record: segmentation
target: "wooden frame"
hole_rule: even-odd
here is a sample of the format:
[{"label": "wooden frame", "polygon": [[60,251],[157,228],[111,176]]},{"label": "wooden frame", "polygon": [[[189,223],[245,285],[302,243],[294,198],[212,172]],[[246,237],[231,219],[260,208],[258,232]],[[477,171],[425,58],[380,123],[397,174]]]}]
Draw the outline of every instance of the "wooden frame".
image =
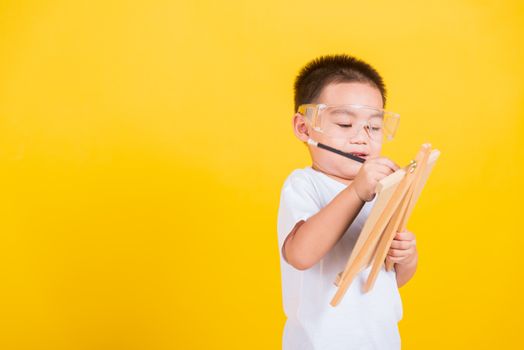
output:
[{"label": "wooden frame", "polygon": [[[338,275],[335,284],[339,287],[330,304],[334,306],[338,305],[356,275],[363,269],[372,264],[372,268],[362,292],[368,292],[372,288],[396,233],[402,228],[401,231],[405,230],[409,217],[434,165],[440,154],[438,150],[431,151],[430,144],[423,144],[414,161],[406,167],[395,172],[380,181],[377,187],[377,200],[359,236],[343,272]],[[390,269],[393,267],[389,263],[386,268]]]}]

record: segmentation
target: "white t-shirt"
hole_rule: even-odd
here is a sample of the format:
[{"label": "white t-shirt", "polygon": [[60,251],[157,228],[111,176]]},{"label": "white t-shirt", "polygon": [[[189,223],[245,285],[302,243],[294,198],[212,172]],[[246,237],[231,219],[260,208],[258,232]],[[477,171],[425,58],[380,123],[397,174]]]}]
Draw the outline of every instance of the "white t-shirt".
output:
[{"label": "white t-shirt", "polygon": [[284,311],[287,317],[283,335],[283,350],[301,350],[320,349],[324,350],[353,349],[400,349],[400,336],[398,330],[398,322],[402,317],[402,303],[396,282],[396,270],[387,272],[383,265],[371,290],[367,293],[362,293],[361,288],[367,279],[371,266],[364,269],[356,276],[340,303],[335,307],[329,305],[338,288],[333,284],[338,273],[344,270],[352,250],[376,198],[370,202],[366,202],[361,211],[341,239],[317,264],[306,270],[298,270],[285,261],[282,255],[282,244],[297,222],[308,219],[333,199],[346,185],[309,166],[304,168],[294,170],[285,181],[282,188],[278,216],[278,239],[281,267]]}]

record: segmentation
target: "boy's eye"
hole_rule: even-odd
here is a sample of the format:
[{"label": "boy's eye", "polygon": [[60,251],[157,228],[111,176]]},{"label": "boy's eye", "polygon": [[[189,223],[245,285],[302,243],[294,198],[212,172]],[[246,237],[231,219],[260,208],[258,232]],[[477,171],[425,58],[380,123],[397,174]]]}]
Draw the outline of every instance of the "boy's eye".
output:
[{"label": "boy's eye", "polygon": [[353,125],[351,124],[336,124],[339,126],[345,128],[350,127]]}]

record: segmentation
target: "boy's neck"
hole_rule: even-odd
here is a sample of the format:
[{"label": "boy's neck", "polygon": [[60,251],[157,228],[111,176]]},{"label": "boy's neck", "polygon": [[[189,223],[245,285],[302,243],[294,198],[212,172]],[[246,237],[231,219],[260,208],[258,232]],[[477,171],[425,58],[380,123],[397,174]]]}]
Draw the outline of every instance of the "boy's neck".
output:
[{"label": "boy's neck", "polygon": [[353,179],[350,179],[344,178],[334,175],[328,173],[322,169],[314,162],[313,162],[311,167],[317,171],[321,172],[327,176],[333,179],[346,185],[350,185],[353,181]]}]

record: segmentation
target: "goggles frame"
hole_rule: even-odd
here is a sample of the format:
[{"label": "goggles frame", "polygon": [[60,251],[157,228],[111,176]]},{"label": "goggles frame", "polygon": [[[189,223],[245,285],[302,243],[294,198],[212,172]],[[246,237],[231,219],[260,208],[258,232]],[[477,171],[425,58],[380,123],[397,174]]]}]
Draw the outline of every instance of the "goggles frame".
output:
[{"label": "goggles frame", "polygon": [[[320,125],[320,119],[322,111],[332,107],[337,107],[348,106],[359,109],[368,109],[376,111],[381,114],[385,121],[388,118],[388,123],[384,122],[384,132],[383,139],[390,141],[393,139],[399,124],[400,114],[389,111],[383,109],[361,104],[340,104],[336,105],[320,104],[303,104],[298,107],[297,112],[306,118],[306,119],[314,130],[325,134]],[[389,120],[394,121],[391,126]],[[370,138],[369,129],[367,131]],[[369,127],[369,122],[366,123]]]}]

